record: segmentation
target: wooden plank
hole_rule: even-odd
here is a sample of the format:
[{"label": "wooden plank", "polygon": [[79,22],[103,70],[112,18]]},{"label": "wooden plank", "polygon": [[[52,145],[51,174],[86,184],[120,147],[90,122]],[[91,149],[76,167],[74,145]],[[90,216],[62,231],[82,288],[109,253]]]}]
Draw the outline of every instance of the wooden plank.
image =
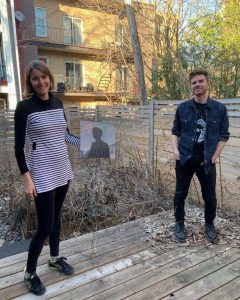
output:
[{"label": "wooden plank", "polygon": [[239,118],[234,118],[230,117],[229,120],[230,125],[231,127],[240,128],[240,123]]},{"label": "wooden plank", "polygon": [[[153,255],[150,251],[147,250],[140,252],[118,260],[111,262],[90,270],[82,274],[76,275],[78,276],[73,276],[61,281],[62,282],[57,282],[48,286],[47,289],[46,294],[37,298],[39,299],[45,299],[62,294],[62,293],[72,289],[76,288],[80,285],[82,285],[93,281],[108,275],[119,271],[129,267],[133,265],[137,261],[141,261],[147,258],[149,258]],[[14,299],[23,300],[32,300],[32,294],[27,294]]]},{"label": "wooden plank", "polygon": [[[127,283],[119,284],[119,286],[116,282],[116,286],[110,289],[104,291],[94,296],[89,298],[89,300],[118,299],[122,299],[134,295],[138,292],[151,286],[169,277],[179,273],[198,264],[207,260],[211,261],[216,254],[219,253],[225,252],[227,246],[220,245],[216,245],[212,250],[206,249],[202,249],[195,253],[189,255],[185,257],[180,258],[168,264],[136,277],[127,281]],[[145,298],[141,299],[153,299],[150,297],[145,295]],[[215,263],[216,267],[220,268],[220,266]],[[159,294],[158,297],[159,300]]]},{"label": "wooden plank", "polygon": [[[113,241],[117,238],[119,239],[134,235],[140,233],[144,231],[141,225],[144,219],[140,219],[106,228],[98,231],[89,233],[69,240],[65,240],[60,243],[60,252],[67,248],[71,248],[77,245],[81,244],[82,249],[86,249],[90,246],[86,244],[89,243],[91,246],[91,243],[97,246],[99,242],[103,245],[111,240]],[[21,261],[26,259],[27,255],[27,251],[14,256],[14,261],[12,256],[4,258],[0,260],[0,268],[6,266],[10,266]],[[48,246],[45,246],[42,251],[41,255],[44,255],[50,252],[49,251]]]},{"label": "wooden plank", "polygon": [[230,282],[226,284],[212,292],[205,296],[206,297],[200,298],[203,300],[227,300],[239,299],[240,295],[240,276]]},{"label": "wooden plank", "polygon": [[83,300],[84,299],[95,296],[96,298],[98,294],[115,286],[118,284],[123,283],[127,284],[128,281],[133,278],[140,275],[151,271],[167,264],[171,262],[176,260],[181,257],[186,257],[188,254],[199,251],[202,247],[201,245],[200,247],[188,248],[182,248],[173,250],[168,252],[161,255],[157,255],[154,257],[138,263],[128,268],[111,275],[92,282],[88,284],[81,286],[75,289],[62,294],[59,298],[52,298],[55,299],[60,299],[58,300],[66,299],[66,297],[71,297],[71,299],[78,299],[79,295],[81,295]]},{"label": "wooden plank", "polygon": [[239,118],[240,116],[240,112],[236,111],[228,111],[228,116],[231,117],[235,117]]},{"label": "wooden plank", "polygon": [[[240,259],[238,259],[217,271],[213,273],[208,275],[178,291],[174,292],[174,297],[171,299],[184,300],[193,300],[198,299],[208,294],[212,291],[233,280],[240,276]],[[240,290],[236,291],[237,292],[240,297]],[[165,300],[170,298],[166,297]],[[232,260],[232,258],[229,259]],[[232,298],[227,298],[230,299]]]},{"label": "wooden plank", "polygon": [[239,111],[240,109],[240,105],[235,104],[234,106],[231,102],[231,104],[227,104],[226,106],[228,111],[233,111],[234,110]]},{"label": "wooden plank", "polygon": [[233,98],[231,99],[221,99],[217,100],[220,101],[220,102],[225,104],[230,103],[240,103],[240,98]]},{"label": "wooden plank", "polygon": [[[145,250],[145,245],[142,243],[136,242],[138,243],[126,245],[124,247],[116,246],[108,247],[105,253],[103,251],[101,254],[102,249],[98,249],[99,253],[93,256],[90,252],[79,253],[75,257],[71,256],[69,261],[74,265],[75,271],[74,276],[78,276],[78,274],[81,274],[90,270],[114,261],[139,252]],[[18,281],[12,285],[7,288],[1,290],[0,294],[2,298],[7,299],[11,299],[27,293],[27,290],[23,282],[23,273],[18,273],[15,277]],[[59,273],[50,269],[45,263],[44,265],[38,268],[38,273],[45,285],[53,284],[62,280],[66,279],[66,276],[62,275]]]},{"label": "wooden plank", "polygon": [[183,102],[187,100],[160,100],[154,99],[154,100],[156,103],[156,105],[160,105],[167,104],[165,105],[174,104],[181,104],[179,103]]},{"label": "wooden plank", "polygon": [[[89,255],[89,253],[92,253],[92,256],[97,256],[97,250],[106,251],[108,251],[109,247],[123,247],[129,244],[134,243],[144,237],[143,233],[139,233],[132,236],[123,238],[118,240],[117,243],[112,241],[109,241],[109,243],[96,245],[91,243],[88,244],[90,245],[83,246],[80,244],[73,246],[75,247],[70,247],[66,248],[62,251],[61,252],[63,256],[72,257],[73,260],[74,258],[74,263],[78,262],[77,261],[74,257],[78,257],[78,253],[88,253],[85,255]],[[26,262],[27,261],[22,261],[11,265],[11,268],[7,267],[1,268],[0,271],[1,275],[0,282],[0,288],[2,288],[4,284],[4,280],[5,280],[7,276],[10,276],[15,273],[20,272],[24,269]],[[42,265],[48,260],[49,254],[44,254],[39,257],[38,263],[38,267]],[[11,284],[11,281],[9,280],[8,284]]]},{"label": "wooden plank", "polygon": [[[126,230],[121,233],[117,232],[118,231],[105,235],[99,236],[95,236],[90,234],[81,236],[82,237],[64,241],[60,243],[60,251],[64,253],[69,250],[73,255],[79,251],[84,251],[94,249],[97,247],[99,247],[110,244],[115,241],[116,237],[119,240],[134,237],[143,234],[141,229],[135,227],[130,230]],[[4,267],[11,269],[14,264],[18,263],[22,263],[22,261],[26,260],[27,256],[27,252],[23,252],[14,256],[14,261],[11,256],[1,259],[0,262],[1,267],[0,270],[0,275]],[[48,255],[49,251],[49,247],[45,246],[42,251],[40,258],[40,260],[43,259],[45,255]]]},{"label": "wooden plank", "polygon": [[[204,277],[204,282],[206,277],[213,272],[220,270],[218,274],[222,274],[222,268],[227,265],[239,260],[239,256],[240,252],[235,249],[231,249],[210,259],[204,261],[190,268],[186,266],[186,270],[178,273],[173,276],[170,276],[164,280],[159,280],[159,282],[146,288],[141,290],[137,293],[133,295],[133,294],[127,298],[132,300],[137,299],[141,300],[146,299],[146,294],[152,300],[161,299],[165,299],[169,297],[169,295],[174,295],[173,299],[179,299],[179,292],[182,296],[182,290],[188,289],[188,286],[191,286],[192,283]],[[192,300],[201,298],[195,298],[192,294],[192,298],[185,298],[190,300]],[[229,254],[233,256],[226,259],[225,255]]]}]

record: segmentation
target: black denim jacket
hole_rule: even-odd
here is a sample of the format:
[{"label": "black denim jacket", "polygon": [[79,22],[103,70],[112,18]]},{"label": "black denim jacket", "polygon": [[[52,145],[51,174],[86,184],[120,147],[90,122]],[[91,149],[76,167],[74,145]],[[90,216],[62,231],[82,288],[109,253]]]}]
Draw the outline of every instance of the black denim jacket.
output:
[{"label": "black denim jacket", "polygon": [[[209,98],[207,102],[206,109],[206,136],[204,144],[204,156],[205,170],[207,174],[210,169],[212,164],[211,160],[216,148],[219,141],[227,141],[229,138],[229,122],[227,112],[225,105],[217,101],[213,100]],[[179,143],[180,161],[181,165],[185,163],[192,157],[193,151],[194,140],[196,131],[197,121],[197,114],[196,107],[194,103],[194,99],[190,99],[192,100],[185,101],[179,105],[176,111],[175,118],[172,130],[172,134],[179,137]]]}]

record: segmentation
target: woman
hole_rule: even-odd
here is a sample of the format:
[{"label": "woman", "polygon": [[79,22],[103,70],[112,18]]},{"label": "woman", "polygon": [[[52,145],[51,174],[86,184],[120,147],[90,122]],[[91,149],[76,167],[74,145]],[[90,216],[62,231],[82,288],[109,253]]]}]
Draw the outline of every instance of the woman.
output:
[{"label": "woman", "polygon": [[[73,178],[73,174],[69,160],[66,142],[80,147],[80,139],[74,136],[69,134],[61,100],[51,94],[49,90],[53,90],[54,82],[53,76],[48,67],[41,61],[35,60],[28,65],[26,71],[26,91],[32,97],[18,103],[15,113],[15,154],[19,168],[24,180],[25,186],[25,193],[28,198],[35,199],[35,204],[38,223],[37,230],[31,241],[28,254],[28,258],[24,276],[24,281],[31,292],[37,295],[41,295],[46,291],[45,287],[36,273],[37,261],[43,247],[45,239],[49,236],[50,256],[48,263],[49,267],[57,270],[66,275],[70,275],[74,273],[74,268],[66,262],[66,257],[59,257],[59,247],[61,223],[60,217],[62,205],[68,189],[69,181]],[[25,154],[26,144],[28,147],[28,159]]]}]

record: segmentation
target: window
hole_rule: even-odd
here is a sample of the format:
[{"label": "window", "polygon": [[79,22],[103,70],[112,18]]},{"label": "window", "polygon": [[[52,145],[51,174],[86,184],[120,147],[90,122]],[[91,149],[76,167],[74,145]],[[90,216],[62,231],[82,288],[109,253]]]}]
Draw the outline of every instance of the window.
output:
[{"label": "window", "polygon": [[129,41],[128,32],[126,28],[126,27],[121,24],[116,24],[115,27],[115,41],[117,46],[124,47],[128,48],[129,46]]},{"label": "window", "polygon": [[6,84],[7,77],[6,70],[6,66],[4,57],[3,52],[2,46],[0,44],[0,81],[1,79],[0,85],[5,84]]},{"label": "window", "polygon": [[43,62],[48,66],[49,65],[49,61],[47,56],[39,56],[38,59],[39,60]]},{"label": "window", "polygon": [[116,77],[117,81],[116,82],[117,86],[117,90],[123,91],[127,91],[129,87],[129,72],[127,67],[125,66],[121,66],[117,68],[117,72]]},{"label": "window", "polygon": [[47,37],[47,33],[46,18],[46,12],[45,8],[41,8],[37,7],[39,8],[35,8],[35,20],[36,36],[39,37]]},{"label": "window", "polygon": [[81,45],[82,43],[82,23],[81,19],[65,16],[64,17],[63,21],[64,29],[64,44],[67,45]]},{"label": "window", "polygon": [[69,84],[71,88],[77,88],[77,89],[83,86],[83,67],[80,63],[72,62],[66,62],[66,80],[67,84]]}]

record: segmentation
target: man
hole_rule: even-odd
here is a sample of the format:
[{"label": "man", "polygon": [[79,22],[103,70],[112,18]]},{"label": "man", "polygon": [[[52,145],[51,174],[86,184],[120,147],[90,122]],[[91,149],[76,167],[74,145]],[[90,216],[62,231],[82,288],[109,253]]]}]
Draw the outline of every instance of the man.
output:
[{"label": "man", "polygon": [[216,196],[216,171],[215,162],[223,149],[226,142],[229,138],[229,124],[226,107],[221,103],[210,98],[208,93],[209,83],[209,79],[208,72],[201,70],[195,70],[189,74],[190,86],[193,94],[193,98],[180,104],[177,109],[172,130],[172,142],[173,150],[176,161],[176,189],[174,197],[174,213],[176,222],[175,227],[175,236],[178,241],[185,242],[186,238],[186,234],[184,226],[184,219],[185,213],[184,206],[192,177],[196,173],[201,186],[202,196],[205,203],[205,226],[207,238],[211,241],[217,240],[217,234],[214,225],[214,221],[216,214],[217,201]]}]

